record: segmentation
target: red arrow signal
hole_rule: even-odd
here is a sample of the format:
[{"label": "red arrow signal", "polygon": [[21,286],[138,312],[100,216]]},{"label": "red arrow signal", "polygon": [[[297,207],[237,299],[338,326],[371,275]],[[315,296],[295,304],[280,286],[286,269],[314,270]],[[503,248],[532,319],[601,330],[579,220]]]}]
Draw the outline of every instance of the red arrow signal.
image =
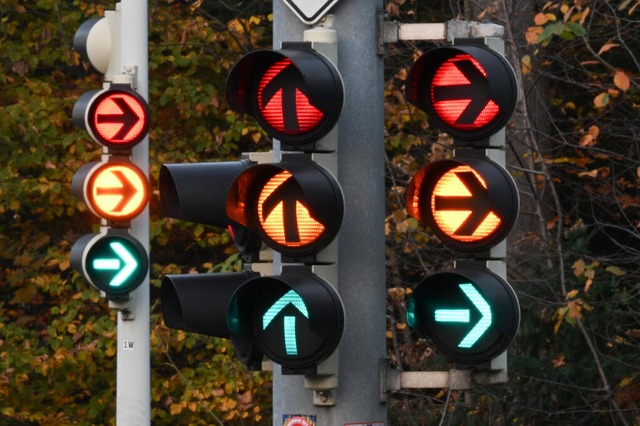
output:
[{"label": "red arrow signal", "polygon": [[438,129],[449,134],[458,139],[472,141],[479,147],[492,135],[498,132],[507,122],[515,109],[518,95],[515,73],[509,63],[501,54],[487,47],[476,45],[457,45],[432,49],[420,57],[412,67],[407,78],[406,95],[409,102],[426,112],[429,118]]},{"label": "red arrow signal", "polygon": [[116,150],[129,150],[145,138],[149,129],[150,115],[148,106],[144,98],[132,90],[126,89],[111,88],[99,92],[88,100],[86,107],[81,98],[75,108],[85,108],[85,127],[90,136],[97,142]]},{"label": "red arrow signal", "polygon": [[500,108],[491,98],[490,86],[484,68],[470,55],[457,55],[442,64],[435,73],[431,89],[431,97],[434,109],[441,119],[453,127],[463,130],[467,129],[472,130],[487,125],[500,113]]},{"label": "red arrow signal", "polygon": [[329,133],[336,123],[343,107],[344,89],[339,72],[329,59],[313,50],[310,43],[283,43],[283,50],[260,50],[249,53],[239,60],[231,70],[227,83],[227,100],[232,110],[253,116],[264,130],[272,137],[281,141],[288,150],[297,151],[313,151],[315,142]]},{"label": "red arrow signal", "polygon": [[258,105],[265,121],[278,131],[293,135],[305,133],[313,129],[322,119],[324,114],[310,103],[306,90],[305,83],[299,71],[288,57],[276,63],[267,70],[260,81],[257,92],[258,100]]}]

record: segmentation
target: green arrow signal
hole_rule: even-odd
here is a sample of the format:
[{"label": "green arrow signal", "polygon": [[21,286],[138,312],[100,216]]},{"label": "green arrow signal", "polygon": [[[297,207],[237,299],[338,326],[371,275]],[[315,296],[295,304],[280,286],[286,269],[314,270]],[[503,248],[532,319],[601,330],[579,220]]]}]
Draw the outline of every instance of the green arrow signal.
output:
[{"label": "green arrow signal", "polygon": [[108,285],[111,287],[118,287],[122,285],[131,277],[138,267],[138,263],[134,257],[122,243],[116,241],[109,243],[109,246],[115,253],[119,257],[115,258],[102,258],[94,259],[93,264],[93,268],[98,271],[107,271],[105,270],[119,271],[111,280]]},{"label": "green arrow signal", "polygon": [[[463,283],[458,286],[479,311],[481,315],[480,319],[471,330],[467,333],[463,339],[458,345],[458,347],[468,349],[473,347],[492,324],[492,314],[490,306],[486,300],[471,283]],[[436,322],[461,323],[470,323],[470,309],[436,309],[434,313],[434,318]]]},{"label": "green arrow signal", "polygon": [[[295,307],[308,319],[309,315],[306,305],[300,296],[294,290],[290,290],[272,305],[263,316],[263,330],[265,330],[277,315],[286,307],[291,304]],[[287,315],[283,318],[284,324],[284,338],[285,348],[287,355],[293,356],[297,354],[296,317]]]}]

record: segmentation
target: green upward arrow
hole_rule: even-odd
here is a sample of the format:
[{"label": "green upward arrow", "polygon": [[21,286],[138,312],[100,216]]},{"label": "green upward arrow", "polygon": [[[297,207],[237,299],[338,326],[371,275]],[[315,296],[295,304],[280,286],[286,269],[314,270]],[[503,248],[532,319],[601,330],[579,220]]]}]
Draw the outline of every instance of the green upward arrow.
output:
[{"label": "green upward arrow", "polygon": [[[458,286],[479,311],[481,315],[480,319],[471,330],[467,333],[463,339],[458,345],[458,347],[468,349],[472,347],[482,336],[492,324],[492,314],[490,306],[487,302],[472,284],[468,283],[463,283]],[[451,322],[466,323],[470,322],[470,309],[436,309],[434,313],[434,318],[436,322]]]},{"label": "green upward arrow", "polygon": [[[263,330],[265,330],[276,316],[288,305],[293,304],[308,320],[309,316],[307,308],[302,298],[293,290],[290,290],[272,305],[263,316]],[[284,318],[284,342],[287,355],[297,355],[296,319],[296,317],[287,315]]]},{"label": "green upward arrow", "polygon": [[116,258],[98,258],[93,261],[93,268],[97,270],[109,270],[120,271],[109,281],[109,286],[114,287],[119,287],[127,281],[135,271],[138,266],[138,263],[131,253],[127,250],[125,246],[119,242],[115,241],[108,244],[118,257]]}]

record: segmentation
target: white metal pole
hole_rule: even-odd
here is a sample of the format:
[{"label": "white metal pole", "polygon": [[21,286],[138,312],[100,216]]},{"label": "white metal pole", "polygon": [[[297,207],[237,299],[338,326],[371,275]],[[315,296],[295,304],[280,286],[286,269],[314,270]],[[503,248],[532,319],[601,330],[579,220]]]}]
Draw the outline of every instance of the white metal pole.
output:
[{"label": "white metal pole", "polygon": [[[131,295],[131,299],[124,305],[130,314],[125,311],[118,312],[117,349],[117,388],[116,417],[118,426],[133,425],[150,425],[150,410],[150,300],[149,275],[145,280]],[[148,10],[147,1],[137,0],[121,0],[121,64],[123,73],[133,76],[134,85],[138,93],[148,101]],[[131,235],[139,241],[149,254],[149,213],[147,207],[142,214],[132,221]],[[148,138],[145,139],[133,149],[132,160],[148,177],[149,171]]]}]

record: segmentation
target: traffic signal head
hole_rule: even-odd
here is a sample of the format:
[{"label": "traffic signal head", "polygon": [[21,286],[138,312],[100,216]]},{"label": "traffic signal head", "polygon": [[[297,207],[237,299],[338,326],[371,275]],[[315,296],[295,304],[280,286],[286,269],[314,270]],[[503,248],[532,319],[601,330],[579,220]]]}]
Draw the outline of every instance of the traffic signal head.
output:
[{"label": "traffic signal head", "polygon": [[235,64],[230,73],[227,83],[227,101],[233,110],[251,115],[270,136],[279,140],[290,150],[313,150],[313,142],[326,135],[335,125],[339,117],[343,104],[343,85],[342,80],[336,68],[326,57],[312,49],[308,43],[286,43],[283,50],[259,50],[248,54]]},{"label": "traffic signal head", "polygon": [[286,161],[281,163],[256,165],[244,170],[234,181],[227,197],[227,215],[234,221],[254,230],[267,246],[289,258],[312,262],[309,258],[327,246],[337,235],[343,218],[344,202],[341,188],[335,179],[326,169],[312,162],[298,161]]},{"label": "traffic signal head", "polygon": [[518,96],[515,74],[511,66],[502,55],[491,49],[478,45],[457,45],[432,49],[421,56],[410,70],[406,85],[406,95],[409,102],[426,112],[436,127],[457,139],[479,141],[493,135],[505,125],[514,111]]},{"label": "traffic signal head", "polygon": [[284,271],[280,276],[254,278],[238,289],[231,301],[228,313],[228,326],[232,333],[254,339],[257,346],[266,356],[283,367],[283,371],[289,373],[313,373],[313,368],[332,354],[339,344],[344,328],[344,308],[340,297],[330,284],[308,271]]},{"label": "traffic signal head", "polygon": [[72,248],[70,258],[72,267],[83,275],[92,286],[105,293],[107,299],[128,299],[128,294],[140,286],[148,274],[149,266],[148,256],[143,246],[134,238],[123,232],[108,232],[104,234],[88,234],[78,240]]},{"label": "traffic signal head", "polygon": [[220,227],[228,227],[235,244],[244,255],[250,258],[256,258],[261,244],[254,231],[234,221],[227,215],[226,204],[227,195],[235,178],[245,169],[251,165],[251,161],[245,160],[239,161],[178,164],[166,164],[161,167],[159,178],[160,197],[162,210],[167,217]]},{"label": "traffic signal head", "polygon": [[83,200],[94,214],[104,219],[114,222],[129,222],[143,211],[148,201],[148,183],[145,174],[135,165],[127,161],[110,160],[106,162],[95,162],[89,163],[80,168],[74,176],[72,183],[72,191],[77,198]]},{"label": "traffic signal head", "polygon": [[111,33],[107,18],[103,17],[95,17],[86,21],[79,27],[74,36],[73,45],[74,50],[78,52],[88,60],[95,69],[103,74],[107,71],[111,54]]},{"label": "traffic signal head", "polygon": [[407,307],[407,321],[410,326],[429,338],[440,351],[458,363],[465,365],[477,365],[490,360],[505,351],[514,339],[518,329],[520,320],[520,312],[518,300],[512,287],[498,275],[487,270],[457,269],[455,271],[437,273],[428,277],[417,285],[410,297]]},{"label": "traffic signal head", "polygon": [[255,345],[252,338],[246,336],[234,335],[228,328],[227,313],[232,296],[247,281],[260,275],[249,271],[228,273],[175,275],[168,275],[163,277],[161,285],[161,300],[163,319],[167,327],[216,337],[230,339],[240,360],[251,369],[259,370],[262,359],[262,354]]},{"label": "traffic signal head", "polygon": [[150,119],[150,113],[148,105],[144,98],[134,91],[127,85],[118,85],[112,84],[110,89],[89,91],[83,94],[75,104],[72,113],[73,121],[78,127],[86,130],[93,140],[115,151],[129,151],[146,137],[149,129]]},{"label": "traffic signal head", "polygon": [[504,168],[487,158],[469,157],[456,157],[456,159],[436,161],[425,166],[414,176],[407,191],[406,206],[408,213],[417,219],[428,224],[445,246],[469,254],[481,252],[494,246],[505,238],[515,223],[519,208],[519,197],[514,181]]}]

